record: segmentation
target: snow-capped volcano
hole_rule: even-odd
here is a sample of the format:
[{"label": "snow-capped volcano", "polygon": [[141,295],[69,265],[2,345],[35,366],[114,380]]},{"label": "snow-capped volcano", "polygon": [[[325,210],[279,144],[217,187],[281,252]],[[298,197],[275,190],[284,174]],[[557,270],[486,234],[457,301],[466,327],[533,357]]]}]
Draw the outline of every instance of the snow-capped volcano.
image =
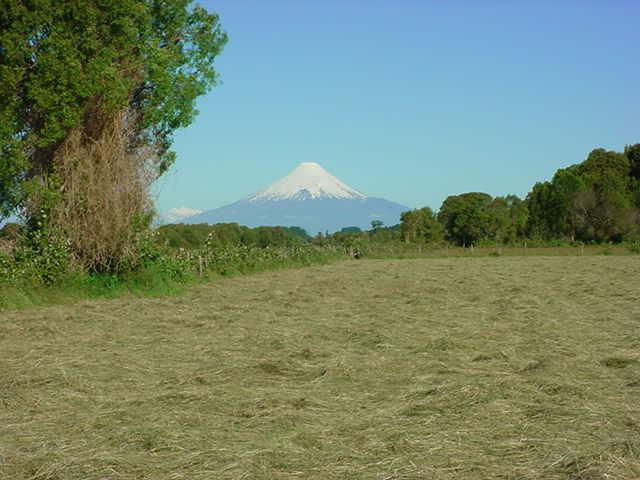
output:
[{"label": "snow-capped volcano", "polygon": [[380,220],[388,226],[399,223],[401,212],[409,210],[409,208],[383,199],[370,197],[350,187],[329,173],[316,163],[306,162],[300,164],[290,173],[267,188],[234,203],[193,216],[183,220],[187,224],[210,223],[237,223],[251,227],[264,226],[296,226],[304,228],[309,234],[328,231],[333,232],[345,227],[356,226],[362,229],[368,229],[373,220]]},{"label": "snow-capped volcano", "polygon": [[366,195],[348,186],[329,173],[317,163],[311,162],[303,162],[287,175],[267,188],[249,197],[248,200],[252,202],[264,200],[290,200],[295,199],[299,200],[324,198],[341,199],[365,199]]}]

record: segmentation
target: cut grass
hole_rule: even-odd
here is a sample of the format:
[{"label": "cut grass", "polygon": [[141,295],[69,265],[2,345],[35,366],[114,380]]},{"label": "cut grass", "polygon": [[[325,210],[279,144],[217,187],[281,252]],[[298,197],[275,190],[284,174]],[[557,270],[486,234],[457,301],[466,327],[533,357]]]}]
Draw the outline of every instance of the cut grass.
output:
[{"label": "cut grass", "polygon": [[263,479],[286,478],[323,479],[365,478],[378,479],[640,479],[640,308],[639,297],[640,257],[507,257],[345,262],[328,266],[270,272],[197,286],[178,298],[129,298],[86,302],[73,306],[0,313],[0,479]]},{"label": "cut grass", "polygon": [[464,248],[456,246],[440,247],[430,245],[381,243],[377,244],[373,243],[363,248],[366,257],[379,259],[402,258],[442,258],[473,257],[530,256],[582,256],[605,255],[636,255],[640,252],[635,244],[567,246],[547,246],[541,247],[521,245],[522,246],[495,246],[471,247]]}]

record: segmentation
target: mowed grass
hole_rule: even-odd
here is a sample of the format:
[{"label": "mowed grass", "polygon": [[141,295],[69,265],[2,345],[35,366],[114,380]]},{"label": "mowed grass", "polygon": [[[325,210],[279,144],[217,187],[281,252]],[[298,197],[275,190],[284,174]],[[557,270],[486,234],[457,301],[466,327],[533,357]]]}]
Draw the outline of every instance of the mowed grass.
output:
[{"label": "mowed grass", "polygon": [[13,479],[489,479],[640,479],[640,257],[500,257],[408,260],[367,260],[259,274],[198,286],[178,298],[108,300],[13,313],[0,312],[0,478]]}]

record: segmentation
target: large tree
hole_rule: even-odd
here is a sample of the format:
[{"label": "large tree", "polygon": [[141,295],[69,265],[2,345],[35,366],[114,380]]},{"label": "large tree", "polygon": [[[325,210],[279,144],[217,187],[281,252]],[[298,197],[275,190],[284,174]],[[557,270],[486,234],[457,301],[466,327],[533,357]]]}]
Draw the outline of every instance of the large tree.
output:
[{"label": "large tree", "polygon": [[629,158],[622,153],[600,149],[594,149],[585,161],[576,167],[576,171],[583,179],[589,190],[586,202],[584,226],[581,236],[586,240],[607,241],[619,241],[634,234],[637,227],[637,214],[634,210],[633,199],[631,169]]},{"label": "large tree", "polygon": [[508,195],[503,197],[496,197],[488,207],[488,212],[490,224],[488,238],[497,242],[511,244],[525,236],[528,216],[527,204],[515,195]]},{"label": "large tree", "polygon": [[403,241],[409,243],[413,242],[418,243],[435,243],[443,240],[443,230],[432,209],[428,207],[424,207],[419,209],[403,212],[401,216],[400,230]]},{"label": "large tree", "polygon": [[625,147],[624,154],[628,158],[630,165],[630,173],[631,177],[637,180],[640,180],[640,144],[628,145],[630,146]]},{"label": "large tree", "polygon": [[[228,39],[219,24],[218,16],[186,0],[0,0],[0,215],[22,208],[34,225],[41,225],[52,201],[72,190],[86,203],[92,195],[88,191],[80,195],[81,186],[92,179],[118,185],[117,172],[124,172],[131,180],[139,177],[125,168],[97,165],[113,156],[108,150],[114,150],[132,162],[144,157],[140,165],[154,176],[160,175],[173,163],[174,155],[170,149],[174,130],[189,125],[196,114],[195,99],[215,85],[217,76],[212,64]],[[80,162],[84,166],[81,174],[76,171]]]},{"label": "large tree", "polygon": [[557,171],[550,182],[537,183],[527,197],[529,212],[528,226],[530,235],[547,239],[566,239],[586,241],[616,241],[635,238],[640,228],[638,208],[640,195],[638,181],[634,173],[640,159],[639,148],[635,145],[626,148],[625,154],[601,149],[594,149],[584,162]]},{"label": "large tree", "polygon": [[526,199],[529,212],[529,234],[535,238],[575,238],[578,227],[577,211],[577,203],[582,198],[580,194],[585,191],[586,187],[575,166],[558,170],[550,182],[536,183]]},{"label": "large tree", "polygon": [[438,221],[443,225],[447,239],[461,245],[471,245],[488,237],[491,227],[491,220],[488,209],[494,199],[489,194],[478,192],[471,192],[458,195],[449,196],[444,201],[438,213]]},{"label": "large tree", "polygon": [[159,173],[164,172],[174,159],[170,149],[173,131],[189,124],[196,114],[195,99],[215,84],[216,76],[213,63],[226,41],[226,34],[220,29],[218,16],[191,4],[191,0],[0,0],[0,172],[1,209],[11,209],[20,201],[20,187],[25,179],[50,174],[54,169],[55,152],[73,128],[80,128],[86,142],[99,135],[104,117],[114,110],[127,109],[130,113],[127,120],[134,123],[129,144],[133,147],[146,146],[154,148]]}]

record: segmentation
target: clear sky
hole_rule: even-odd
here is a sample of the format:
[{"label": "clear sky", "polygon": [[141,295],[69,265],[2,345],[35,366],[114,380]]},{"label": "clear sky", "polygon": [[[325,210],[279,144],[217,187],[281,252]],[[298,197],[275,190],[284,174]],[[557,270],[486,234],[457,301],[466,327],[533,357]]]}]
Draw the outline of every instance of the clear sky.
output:
[{"label": "clear sky", "polygon": [[582,161],[593,147],[621,150],[625,144],[640,143],[640,27],[640,0],[211,0],[199,1],[203,6],[218,13],[231,40],[217,62],[221,83],[199,102],[200,114],[192,126],[177,133],[174,146],[179,158],[173,168],[158,184],[158,209],[162,212],[174,207],[185,206],[206,210],[228,204],[269,185],[304,161],[316,161],[345,183],[369,195],[382,197],[412,207],[431,206],[436,210],[447,195],[479,190],[495,195],[514,193],[523,197],[535,182],[549,179],[556,169]]}]

